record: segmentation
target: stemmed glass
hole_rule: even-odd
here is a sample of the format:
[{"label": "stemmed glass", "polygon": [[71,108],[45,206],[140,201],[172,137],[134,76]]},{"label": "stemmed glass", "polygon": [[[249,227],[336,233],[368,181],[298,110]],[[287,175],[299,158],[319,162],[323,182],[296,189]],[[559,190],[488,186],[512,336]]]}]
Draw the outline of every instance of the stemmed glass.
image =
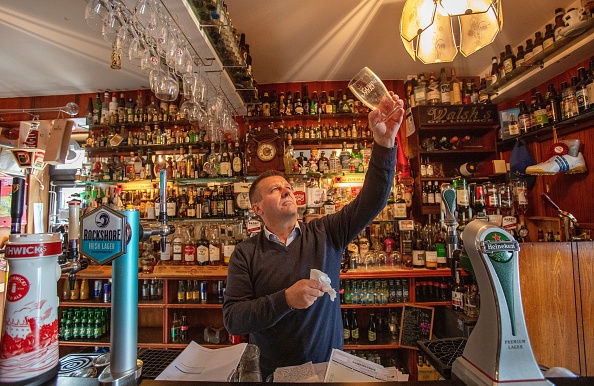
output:
[{"label": "stemmed glass", "polygon": [[384,84],[374,72],[367,67],[363,67],[352,79],[348,85],[349,88],[359,100],[372,110],[379,109],[381,112],[381,121],[386,121],[396,112],[399,107],[393,100]]},{"label": "stemmed glass", "polygon": [[107,20],[109,14],[111,10],[111,6],[109,1],[103,0],[91,0],[87,5],[85,9],[85,19],[87,24],[91,29],[96,30],[102,30],[105,20]]}]

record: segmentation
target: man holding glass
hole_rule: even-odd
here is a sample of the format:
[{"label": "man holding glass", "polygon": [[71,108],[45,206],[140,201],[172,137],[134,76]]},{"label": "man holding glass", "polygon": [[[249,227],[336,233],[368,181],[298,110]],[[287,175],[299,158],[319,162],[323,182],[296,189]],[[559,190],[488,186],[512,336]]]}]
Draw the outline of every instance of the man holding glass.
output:
[{"label": "man holding glass", "polygon": [[387,91],[380,107],[369,114],[369,122],[375,142],[364,184],[357,198],[337,213],[313,220],[306,224],[298,221],[297,207],[291,186],[279,171],[266,171],[253,182],[249,194],[253,210],[262,220],[265,226],[262,232],[238,244],[230,259],[223,311],[225,328],[233,335],[250,334],[250,342],[258,346],[261,352],[260,361],[263,380],[278,367],[298,365],[311,361],[315,363],[328,361],[333,348],[343,349],[343,334],[340,302],[324,295],[320,281],[309,279],[311,269],[321,270],[329,276],[333,288],[338,292],[342,256],[347,245],[379,214],[386,204],[392,185],[396,160],[396,136],[404,117],[403,103],[395,93]]}]

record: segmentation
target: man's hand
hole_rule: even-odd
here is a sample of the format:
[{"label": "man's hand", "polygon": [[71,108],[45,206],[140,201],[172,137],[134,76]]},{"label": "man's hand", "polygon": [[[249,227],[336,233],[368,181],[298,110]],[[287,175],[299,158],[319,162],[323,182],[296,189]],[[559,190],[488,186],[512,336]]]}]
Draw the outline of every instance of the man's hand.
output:
[{"label": "man's hand", "polygon": [[380,109],[373,110],[368,116],[369,125],[373,133],[374,139],[376,143],[387,148],[394,148],[396,141],[396,136],[400,128],[405,112],[403,107],[404,103],[397,95],[390,91],[389,94],[396,106],[396,110],[387,121],[384,121]]},{"label": "man's hand", "polygon": [[319,281],[308,279],[303,279],[298,281],[289,288],[285,290],[285,295],[287,303],[292,309],[304,309],[310,307],[315,301],[319,297],[323,296],[322,285]]}]

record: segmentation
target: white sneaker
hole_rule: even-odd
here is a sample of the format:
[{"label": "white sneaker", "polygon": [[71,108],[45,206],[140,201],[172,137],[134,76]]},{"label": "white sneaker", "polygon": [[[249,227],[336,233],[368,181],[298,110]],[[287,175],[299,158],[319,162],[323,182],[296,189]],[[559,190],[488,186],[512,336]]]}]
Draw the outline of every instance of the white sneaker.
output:
[{"label": "white sneaker", "polygon": [[577,156],[572,156],[568,154],[560,155],[554,155],[546,161],[526,168],[526,174],[533,175],[553,175],[559,172],[568,174],[583,173],[587,171],[585,160],[581,152],[578,152]]}]

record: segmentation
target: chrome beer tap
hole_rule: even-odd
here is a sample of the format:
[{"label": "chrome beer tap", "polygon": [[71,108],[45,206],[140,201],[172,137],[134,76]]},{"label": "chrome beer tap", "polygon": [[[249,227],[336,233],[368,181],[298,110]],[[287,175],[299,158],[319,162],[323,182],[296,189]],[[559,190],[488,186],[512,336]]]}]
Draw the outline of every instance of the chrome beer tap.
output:
[{"label": "chrome beer tap", "polygon": [[59,264],[62,274],[68,274],[68,278],[70,290],[73,290],[76,282],[76,273],[88,268],[88,259],[80,258],[78,251],[78,242],[80,230],[80,201],[76,200],[69,201],[69,216],[68,239],[68,250],[66,260],[65,262]]},{"label": "chrome beer tap", "polygon": [[541,197],[555,209],[557,210],[557,215],[563,220],[565,236],[567,240],[565,241],[573,241],[576,237],[579,239],[581,235],[579,235],[579,224],[577,220],[574,215],[566,211],[560,209],[560,208],[546,193],[542,193]]},{"label": "chrome beer tap", "polygon": [[169,225],[167,219],[166,195],[167,177],[166,170],[160,170],[159,180],[160,196],[160,206],[158,219],[159,223],[156,227],[146,223],[140,223],[140,231],[141,241],[146,240],[152,236],[160,236],[161,241],[160,243],[162,252],[165,252],[166,248],[166,238],[175,231],[175,227],[173,225]]},{"label": "chrome beer tap", "polygon": [[446,233],[446,248],[447,256],[452,272],[452,276],[455,277],[455,272],[456,272],[459,260],[458,235],[457,229],[458,225],[455,214],[456,204],[456,192],[454,188],[451,184],[443,184],[441,187],[441,191],[444,215],[444,222]]}]

